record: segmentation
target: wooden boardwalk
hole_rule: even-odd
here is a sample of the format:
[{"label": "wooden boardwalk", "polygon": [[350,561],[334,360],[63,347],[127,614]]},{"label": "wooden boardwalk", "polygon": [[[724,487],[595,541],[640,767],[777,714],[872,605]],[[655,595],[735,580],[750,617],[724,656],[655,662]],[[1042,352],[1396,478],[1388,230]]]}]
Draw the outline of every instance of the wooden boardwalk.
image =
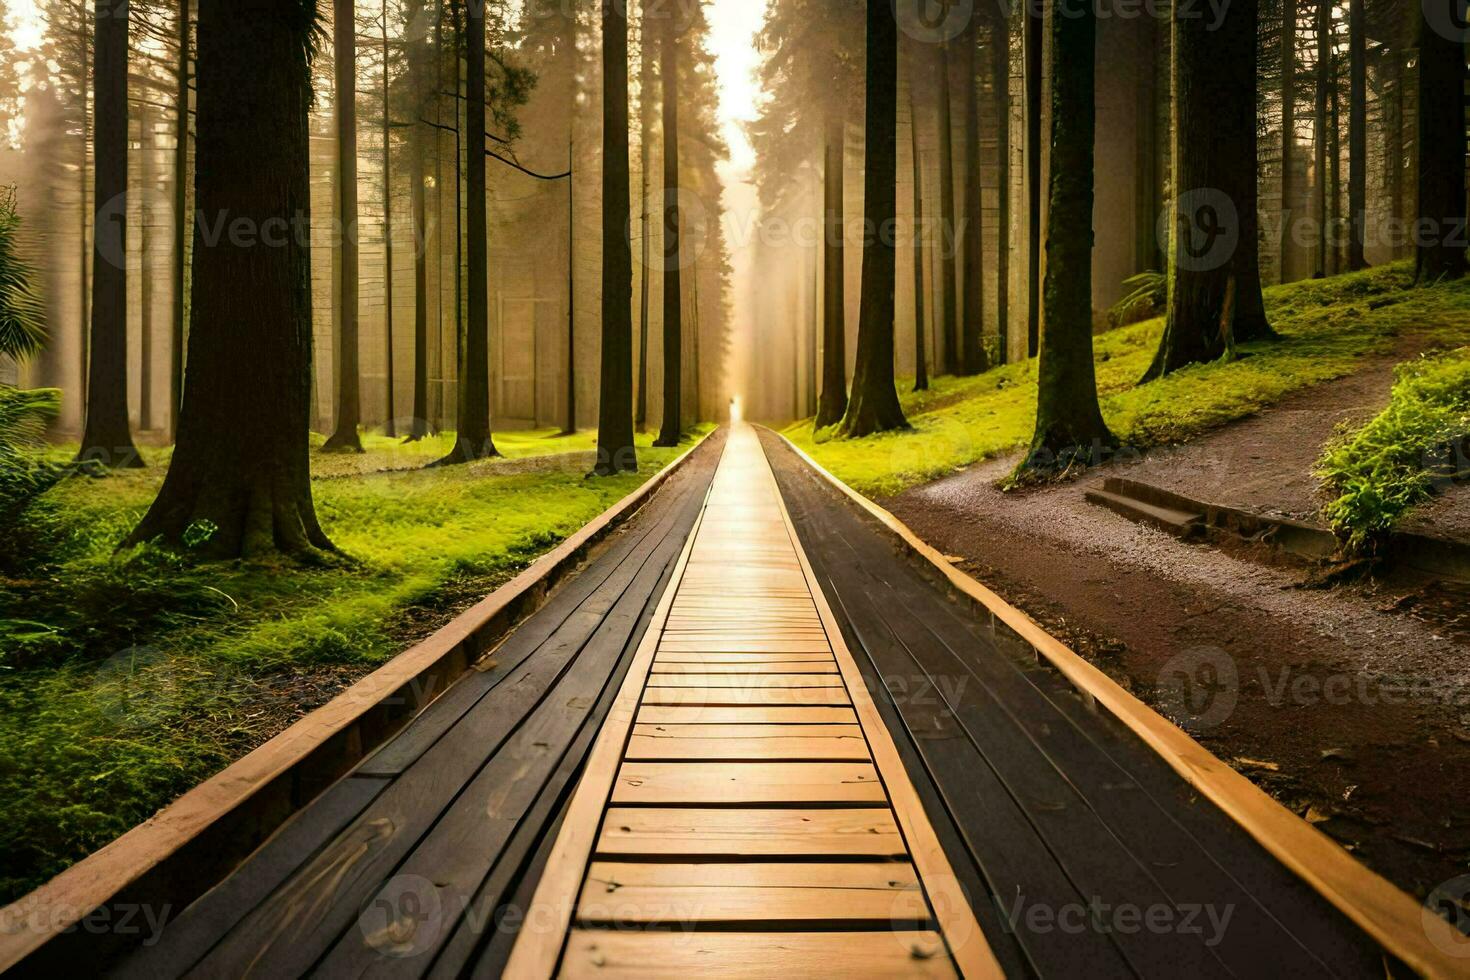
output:
[{"label": "wooden boardwalk", "polygon": [[898,977],[997,976],[1001,975],[896,752],[797,542],[755,431],[743,425],[732,433],[700,522],[592,753],[506,973],[507,977],[804,976]]}]

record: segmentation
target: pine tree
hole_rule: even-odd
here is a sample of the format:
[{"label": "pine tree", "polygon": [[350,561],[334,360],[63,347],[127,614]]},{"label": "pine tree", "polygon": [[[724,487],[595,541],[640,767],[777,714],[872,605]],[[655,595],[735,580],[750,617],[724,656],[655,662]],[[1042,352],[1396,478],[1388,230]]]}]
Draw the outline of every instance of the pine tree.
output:
[{"label": "pine tree", "polygon": [[359,431],[361,419],[360,390],[359,241],[357,137],[356,18],[355,0],[335,0],[333,25],[337,146],[336,189],[339,244],[340,274],[336,301],[339,315],[337,408],[335,430],[322,446],[322,451],[363,452]]},{"label": "pine tree", "polygon": [[1467,205],[1465,174],[1466,144],[1464,93],[1465,75],[1465,35],[1463,24],[1454,28],[1463,8],[1453,0],[1425,0],[1418,21],[1418,194],[1420,227],[1430,229],[1427,234],[1419,233],[1416,248],[1416,281],[1426,284],[1463,277],[1466,264],[1466,225]]}]

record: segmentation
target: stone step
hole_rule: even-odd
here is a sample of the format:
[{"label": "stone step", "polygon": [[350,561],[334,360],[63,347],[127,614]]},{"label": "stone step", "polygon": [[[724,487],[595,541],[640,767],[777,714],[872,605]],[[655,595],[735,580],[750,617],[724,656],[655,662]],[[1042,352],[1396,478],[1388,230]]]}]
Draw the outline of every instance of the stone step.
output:
[{"label": "stone step", "polygon": [[1149,525],[1181,539],[1192,539],[1203,535],[1205,528],[1205,514],[1160,506],[1107,490],[1093,489],[1085,492],[1085,499],[1090,503],[1107,509],[1137,523]]}]

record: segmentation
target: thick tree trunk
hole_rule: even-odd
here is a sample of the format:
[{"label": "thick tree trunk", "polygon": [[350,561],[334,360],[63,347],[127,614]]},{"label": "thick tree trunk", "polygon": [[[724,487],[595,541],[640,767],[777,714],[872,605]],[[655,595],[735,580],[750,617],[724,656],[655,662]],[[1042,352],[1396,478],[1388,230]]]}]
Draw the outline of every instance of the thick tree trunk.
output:
[{"label": "thick tree trunk", "polygon": [[653,94],[656,77],[652,38],[653,22],[645,9],[640,32],[640,130],[641,197],[640,212],[641,231],[640,310],[636,393],[635,430],[646,430],[648,415],[648,357],[651,311],[651,243],[652,149],[654,142],[655,103]]},{"label": "thick tree trunk", "polygon": [[1010,23],[1006,5],[997,5],[992,26],[992,89],[996,113],[997,210],[996,299],[997,309],[997,363],[1003,365],[1010,361],[1010,243],[1011,229],[1010,54]]},{"label": "thick tree trunk", "polygon": [[1350,47],[1349,221],[1348,268],[1355,271],[1368,267],[1365,253],[1367,164],[1367,89],[1365,15],[1365,0],[1350,0],[1349,17]]},{"label": "thick tree trunk", "polygon": [[1329,87],[1331,80],[1331,24],[1332,0],[1318,0],[1315,29],[1317,45],[1317,61],[1315,73],[1315,101],[1313,121],[1314,145],[1313,185],[1315,204],[1314,209],[1317,222],[1317,236],[1314,277],[1321,278],[1327,276],[1329,239],[1328,179],[1329,117],[1330,104]]},{"label": "thick tree trunk", "polygon": [[[312,335],[309,240],[310,208],[308,120],[312,99],[309,59],[311,18],[304,6],[271,0],[200,0],[198,20],[197,202],[203,220],[195,231],[188,379],[178,441],[163,487],[128,543],[158,539],[212,558],[232,558],[277,550],[302,555],[333,547],[318,524],[311,497],[308,436]],[[236,245],[227,234],[214,241],[206,225],[224,215],[248,221],[259,230],[260,242]]]},{"label": "thick tree trunk", "polygon": [[897,202],[897,120],[898,30],[891,0],[867,0],[866,33],[865,226],[874,230],[864,241],[858,342],[852,392],[839,432],[843,437],[860,437],[881,431],[909,427],[900,404],[894,380],[894,342],[896,254],[894,230]]},{"label": "thick tree trunk", "polygon": [[1028,358],[1038,357],[1040,342],[1042,263],[1042,120],[1044,33],[1044,22],[1040,11],[1027,4],[1023,9],[1024,35],[1026,110],[1026,146],[1028,234],[1027,277],[1027,342]]},{"label": "thick tree trunk", "polygon": [[826,428],[841,421],[847,408],[845,280],[845,222],[844,217],[846,116],[844,106],[829,106],[825,141],[824,180],[823,329],[821,390],[815,422],[816,428]]},{"label": "thick tree trunk", "polygon": [[[601,384],[596,475],[610,475],[637,470],[636,450],[634,445],[632,335],[632,253],[629,239],[630,177],[628,87],[628,28],[626,12],[616,4],[606,4],[602,16],[603,46],[603,240]],[[665,434],[670,420],[666,410]],[[665,43],[666,56],[671,44]]]},{"label": "thick tree trunk", "polygon": [[1150,380],[1192,364],[1216,360],[1231,351],[1235,343],[1269,336],[1261,293],[1257,244],[1255,159],[1257,134],[1256,5],[1251,3],[1232,6],[1217,30],[1195,17],[1178,17],[1174,23],[1175,185],[1180,192],[1172,218],[1169,315],[1159,351],[1144,380]]},{"label": "thick tree trunk", "polygon": [[1049,19],[1053,73],[1051,91],[1051,143],[1044,321],[1038,370],[1038,404],[1036,430],[1030,450],[1019,471],[1020,476],[1055,474],[1097,462],[1114,441],[1101,413],[1097,397],[1091,321],[1094,179],[1096,14],[1088,4]]},{"label": "thick tree trunk", "polygon": [[1424,284],[1464,276],[1467,244],[1465,164],[1466,144],[1464,104],[1465,54],[1465,30],[1454,28],[1461,7],[1453,0],[1426,0],[1419,25],[1418,145],[1419,150],[1418,211],[1416,254],[1416,280]]},{"label": "thick tree trunk", "polygon": [[112,0],[96,0],[94,85],[95,129],[93,272],[87,395],[84,427],[78,459],[108,467],[135,468],[144,466],[131,438],[128,415],[126,233],[128,158],[128,6]]},{"label": "thick tree trunk", "polygon": [[958,320],[958,265],[960,258],[958,247],[953,162],[953,123],[949,53],[949,41],[941,43],[937,83],[938,93],[938,120],[940,171],[940,257],[942,265],[941,290],[942,302],[943,374],[956,375],[961,371],[962,359]]},{"label": "thick tree trunk", "polygon": [[466,293],[466,320],[460,345],[462,352],[459,375],[459,403],[456,446],[438,465],[470,462],[500,455],[493,442],[489,407],[488,300],[488,249],[485,132],[486,105],[485,4],[471,1],[465,7],[466,97],[465,171]]},{"label": "thick tree trunk", "polygon": [[189,0],[179,0],[176,13],[177,55],[175,70],[176,102],[174,124],[175,147],[173,161],[174,187],[173,238],[171,256],[171,314],[169,430],[172,439],[177,436],[184,377],[186,263],[187,236],[190,223],[187,205],[188,178],[190,33]]},{"label": "thick tree trunk", "polygon": [[678,104],[679,40],[674,17],[666,15],[662,37],[660,71],[662,84],[664,200],[663,257],[663,401],[660,434],[654,445],[665,447],[676,446],[682,440],[682,384],[683,334],[680,224],[679,119]]},{"label": "thick tree trunk", "polygon": [[429,435],[428,408],[428,316],[427,233],[425,183],[427,176],[425,155],[422,137],[414,136],[412,152],[412,169],[410,190],[414,249],[414,360],[413,403],[411,428],[406,437],[407,442],[419,441]]},{"label": "thick tree trunk", "polygon": [[962,310],[960,326],[962,354],[961,374],[974,375],[989,370],[989,361],[985,343],[984,316],[984,267],[983,256],[984,226],[979,102],[977,90],[979,82],[978,59],[978,17],[971,17],[969,28],[960,37],[965,52],[960,60],[963,85],[962,109],[965,129],[965,216],[962,251],[964,264]]},{"label": "thick tree trunk", "polygon": [[924,279],[924,251],[923,247],[924,225],[922,164],[917,107],[911,92],[910,105],[911,152],[913,180],[913,198],[914,232],[913,236],[914,280],[915,392],[928,390],[929,385],[926,344],[926,313]]},{"label": "thick tree trunk", "polygon": [[337,0],[334,10],[334,52],[337,152],[337,211],[340,227],[333,232],[342,236],[339,245],[340,272],[337,301],[340,320],[337,357],[338,380],[335,430],[322,447],[323,451],[363,452],[360,436],[359,263],[356,97],[356,33],[355,0]]},{"label": "thick tree trunk", "polygon": [[1290,281],[1290,251],[1293,240],[1291,227],[1294,207],[1295,183],[1296,115],[1296,55],[1298,0],[1282,0],[1282,16],[1280,32],[1280,65],[1282,100],[1281,168],[1280,188],[1281,200],[1278,280],[1283,283]]},{"label": "thick tree trunk", "polygon": [[391,120],[389,104],[390,76],[390,57],[388,35],[388,4],[384,0],[381,13],[382,23],[381,39],[382,73],[381,97],[382,107],[382,135],[384,267],[385,365],[385,435],[391,438],[397,435],[396,424],[395,383],[393,239],[392,211]]}]

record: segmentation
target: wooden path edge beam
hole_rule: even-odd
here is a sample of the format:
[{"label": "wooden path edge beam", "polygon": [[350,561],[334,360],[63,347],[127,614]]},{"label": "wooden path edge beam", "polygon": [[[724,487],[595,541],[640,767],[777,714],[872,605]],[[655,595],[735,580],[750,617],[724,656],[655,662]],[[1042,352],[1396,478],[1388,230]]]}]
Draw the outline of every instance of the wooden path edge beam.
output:
[{"label": "wooden path edge beam", "polygon": [[[168,866],[178,858],[178,876],[190,882],[190,901],[213,886],[287,820],[394,735],[544,602],[553,588],[574,572],[597,544],[639,512],[646,503],[702,447],[715,428],[637,488],[510,580],[427,638],[402,653],[149,818],[0,911],[0,974],[16,966],[57,938],[74,932],[91,913],[153,876],[168,876]],[[215,880],[199,880],[206,862],[191,860],[190,845],[209,844],[211,862],[219,860],[218,846],[241,841],[240,853],[229,855],[225,872]],[[171,912],[176,915],[187,902],[174,902]]]},{"label": "wooden path edge beam", "polygon": [[782,434],[769,429],[829,485],[856,504],[898,537],[912,554],[936,567],[953,587],[990,612],[1025,640],[1078,690],[1102,706],[1280,862],[1391,953],[1425,977],[1464,977],[1467,962],[1448,951],[1464,947],[1465,940],[1458,930],[1383,877],[1372,871],[1324,834],[1300,818],[1048,632],[1034,620],[957,567],[887,510],[855,491]]}]

